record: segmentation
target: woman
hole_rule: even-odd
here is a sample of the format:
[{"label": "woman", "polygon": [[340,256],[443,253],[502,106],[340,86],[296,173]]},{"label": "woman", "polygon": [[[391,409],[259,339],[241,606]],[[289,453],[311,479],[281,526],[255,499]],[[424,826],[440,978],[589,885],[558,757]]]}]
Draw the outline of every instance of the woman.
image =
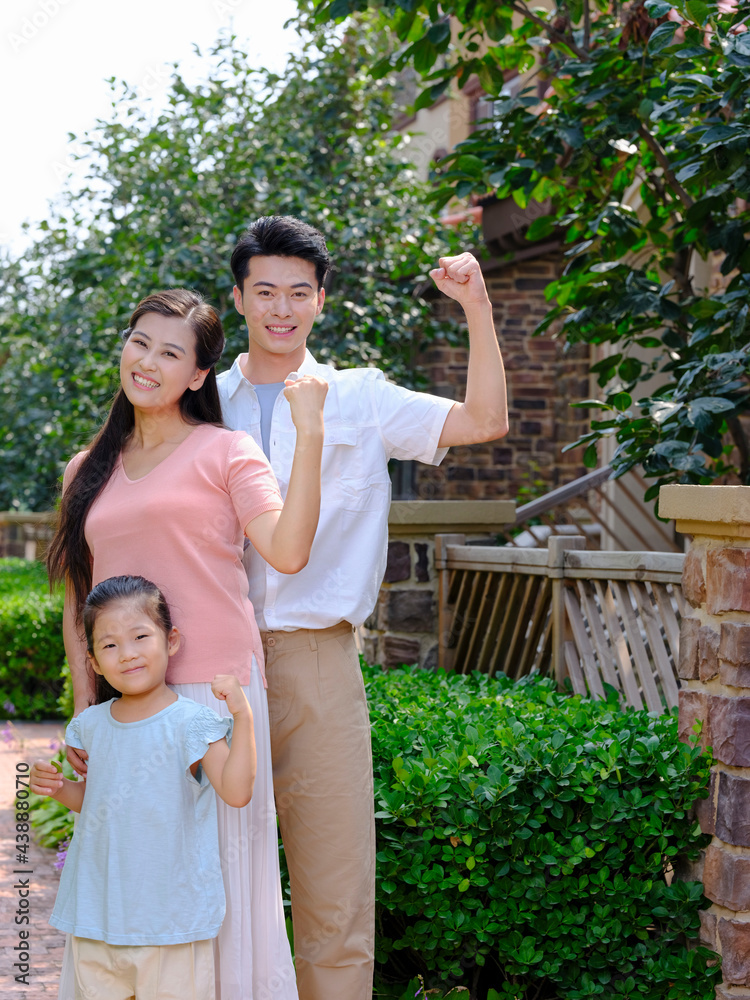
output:
[{"label": "woman", "polygon": [[[307,563],[318,519],[325,381],[307,376],[286,386],[297,434],[294,468],[285,504],[265,457],[248,435],[223,429],[214,369],[225,342],[218,315],[193,292],[173,289],[148,296],[137,307],[130,320],[120,362],[121,385],[105,423],[88,450],[74,457],[65,472],[59,526],[47,556],[51,579],[66,579],[64,636],[74,689],[76,715],[93,701],[93,679],[87,671],[79,615],[90,587],[111,576],[129,574],[153,580],[163,591],[185,642],[172,661],[167,679],[177,692],[226,714],[209,689],[216,671],[238,676],[255,715],[259,768],[253,801],[242,810],[219,805],[219,833],[228,910],[218,939],[217,996],[221,1000],[295,999],[297,995],[281,903],[262,649],[241,561],[243,534],[278,572],[295,573]],[[60,1000],[72,999],[66,963],[60,989]],[[85,755],[68,750],[72,765],[85,775]]]}]

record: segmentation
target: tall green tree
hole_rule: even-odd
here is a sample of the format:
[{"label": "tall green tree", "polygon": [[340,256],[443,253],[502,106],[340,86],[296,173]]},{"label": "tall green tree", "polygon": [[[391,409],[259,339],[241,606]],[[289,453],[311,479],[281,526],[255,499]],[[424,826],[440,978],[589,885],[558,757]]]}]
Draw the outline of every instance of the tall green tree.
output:
[{"label": "tall green tree", "polygon": [[231,38],[219,41],[206,56],[206,82],[190,85],[175,68],[165,109],[155,115],[132,88],[112,80],[114,113],[84,137],[87,183],[67,190],[60,207],[42,224],[43,234],[20,259],[6,260],[0,282],[0,430],[3,446],[0,508],[47,509],[53,504],[57,480],[68,457],[90,439],[103,417],[116,384],[119,335],[138,299],[160,287],[184,285],[199,290],[218,308],[228,334],[227,361],[243,348],[247,336],[232,303],[229,258],[235,239],[252,219],[265,214],[293,214],[319,227],[330,242],[334,264],[332,286],[314,335],[317,355],[343,366],[377,363],[403,381],[420,384],[413,362],[418,344],[451,328],[434,322],[417,292],[438,255],[457,250],[459,235],[434,224],[425,204],[427,189],[419,184],[390,128],[395,100],[386,80],[374,85],[363,69],[383,54],[383,35],[356,24],[344,36],[329,28],[307,32],[300,26],[303,43],[282,76],[250,68],[247,56]]},{"label": "tall green tree", "polygon": [[[750,441],[741,416],[747,412],[750,389],[750,156],[750,13],[739,0],[652,0],[623,4],[609,0],[553,0],[546,10],[509,0],[315,0],[317,20],[323,24],[372,7],[392,28],[398,44],[372,68],[375,80],[394,68],[414,67],[425,85],[415,106],[429,106],[454,83],[461,88],[475,73],[494,104],[493,116],[442,163],[434,196],[438,204],[474,193],[514,199],[521,207],[549,202],[551,208],[533,222],[526,236],[531,240],[559,232],[566,243],[564,272],[549,288],[550,311],[540,327],[575,342],[605,345],[606,356],[593,367],[604,391],[601,399],[577,402],[599,411],[586,438],[586,464],[597,463],[596,443],[605,435],[617,438],[614,466],[620,475],[636,464],[657,481],[646,494],[651,498],[665,481],[704,483],[728,471],[750,484]],[[721,283],[704,288],[696,278],[696,260],[720,258]],[[507,84],[514,74],[526,75],[526,85],[517,90]],[[657,372],[661,383],[655,391],[642,384]],[[648,361],[640,348],[655,352]]]}]

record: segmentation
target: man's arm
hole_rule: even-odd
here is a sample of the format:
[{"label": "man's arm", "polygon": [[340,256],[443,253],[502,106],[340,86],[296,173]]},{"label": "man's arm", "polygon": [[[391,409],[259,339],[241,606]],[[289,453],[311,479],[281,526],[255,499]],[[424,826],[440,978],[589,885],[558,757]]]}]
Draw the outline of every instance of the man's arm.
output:
[{"label": "man's arm", "polygon": [[492,308],[478,261],[468,252],[455,257],[439,258],[439,267],[429,272],[438,289],[457,301],[463,308],[467,319],[469,338],[469,356],[465,402],[455,404],[448,414],[439,441],[440,448],[495,440],[509,433],[505,373],[492,316]]}]

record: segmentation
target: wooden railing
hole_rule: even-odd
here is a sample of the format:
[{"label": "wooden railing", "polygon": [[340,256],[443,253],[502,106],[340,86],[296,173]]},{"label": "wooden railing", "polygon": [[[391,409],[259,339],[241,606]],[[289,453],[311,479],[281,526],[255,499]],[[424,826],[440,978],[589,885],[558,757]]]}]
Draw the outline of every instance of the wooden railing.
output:
[{"label": "wooden railing", "polygon": [[602,699],[607,684],[618,690],[623,704],[659,712],[676,707],[679,684],[677,669],[680,618],[684,610],[680,582],[684,555],[676,553],[586,551],[582,537],[550,537],[547,550],[465,545],[460,535],[438,535],[436,539],[436,563],[439,574],[439,667],[464,673],[476,670],[490,674],[500,671],[515,679],[533,670],[556,677],[561,686],[568,676],[574,692]]},{"label": "wooden railing", "polygon": [[11,511],[0,511],[0,556],[14,556],[32,560],[39,558],[46,547],[51,537],[55,518],[54,512],[35,513]]},{"label": "wooden railing", "polygon": [[[545,544],[547,536],[578,534],[587,539],[587,548],[601,548],[599,539],[604,536],[616,548],[629,549],[612,529],[611,518],[616,517],[630,543],[646,550],[682,551],[670,528],[649,515],[647,528],[644,523],[644,510],[639,506],[648,484],[635,468],[615,481],[619,502],[615,502],[605,485],[611,479],[613,470],[610,466],[604,466],[516,508],[515,530],[509,530],[507,526],[498,531],[506,545],[527,545],[529,540],[528,534],[539,536],[541,545]],[[523,536],[519,536],[517,528],[528,527]]]}]

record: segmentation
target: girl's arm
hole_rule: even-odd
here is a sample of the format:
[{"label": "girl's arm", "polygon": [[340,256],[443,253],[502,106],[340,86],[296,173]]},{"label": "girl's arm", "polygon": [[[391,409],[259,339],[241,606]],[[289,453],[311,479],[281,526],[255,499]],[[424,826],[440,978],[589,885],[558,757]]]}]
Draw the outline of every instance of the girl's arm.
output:
[{"label": "girl's arm", "polygon": [[[65,650],[70,670],[74,696],[74,716],[79,715],[85,708],[94,703],[94,691],[92,675],[88,668],[85,644],[80,635],[76,622],[75,598],[72,585],[66,582],[63,615],[63,637]],[[85,775],[87,770],[86,762],[88,755],[85,750],[67,747],[67,759],[78,774]]]},{"label": "girl's arm", "polygon": [[295,573],[304,568],[308,561],[319,517],[321,484],[321,464],[324,426],[323,421],[323,409],[328,387],[326,380],[313,376],[304,376],[296,381],[288,382],[284,392],[290,402],[291,416],[296,428],[296,444],[289,484],[283,510],[264,512],[245,525],[245,533],[257,551],[274,569],[284,573]]},{"label": "girl's arm", "polygon": [[53,764],[41,760],[33,763],[30,774],[30,788],[35,794],[54,798],[69,809],[80,813],[85,793],[86,783],[73,781],[65,777],[57,770]]},{"label": "girl's arm", "polygon": [[229,805],[239,808],[248,804],[252,796],[257,764],[252,711],[235,675],[217,675],[211,685],[214,696],[226,702],[234,720],[230,748],[225,740],[220,740],[210,745],[201,762],[206,775],[219,796]]}]

